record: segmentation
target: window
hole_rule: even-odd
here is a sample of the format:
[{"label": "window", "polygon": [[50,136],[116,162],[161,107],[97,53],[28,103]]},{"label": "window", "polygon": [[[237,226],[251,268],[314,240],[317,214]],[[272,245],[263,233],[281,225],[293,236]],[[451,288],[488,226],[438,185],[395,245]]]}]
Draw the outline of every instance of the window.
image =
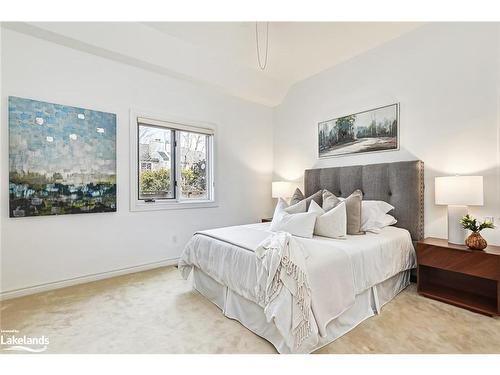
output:
[{"label": "window", "polygon": [[139,199],[151,201],[157,199],[170,199],[175,197],[173,185],[174,179],[173,174],[174,168],[171,162],[171,158],[161,156],[164,155],[172,155],[174,150],[173,130],[158,127],[139,124],[138,131],[139,149],[138,147],[140,169],[139,170]]},{"label": "window", "polygon": [[198,207],[208,203],[214,203],[213,154],[213,146],[214,130],[207,128],[173,122],[161,121],[137,116],[134,123],[135,147],[134,169],[135,185],[132,190],[134,197],[131,201],[133,210],[190,207]]},{"label": "window", "polygon": [[180,191],[181,195],[181,199],[208,199],[208,191],[207,187],[208,177],[207,169],[208,164],[207,159],[207,152],[209,145],[209,135],[185,131],[179,131],[180,145],[180,158],[181,186]]}]

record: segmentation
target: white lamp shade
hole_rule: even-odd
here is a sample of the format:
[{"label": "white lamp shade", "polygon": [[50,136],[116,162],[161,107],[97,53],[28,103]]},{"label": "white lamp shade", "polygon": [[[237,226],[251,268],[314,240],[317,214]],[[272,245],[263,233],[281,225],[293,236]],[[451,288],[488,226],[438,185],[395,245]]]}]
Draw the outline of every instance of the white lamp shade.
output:
[{"label": "white lamp shade", "polygon": [[435,204],[440,205],[483,205],[483,176],[448,176],[444,177],[435,177]]},{"label": "white lamp shade", "polygon": [[272,182],[272,197],[275,198],[287,198],[292,196],[293,184],[290,182],[282,181],[278,181],[276,182]]}]

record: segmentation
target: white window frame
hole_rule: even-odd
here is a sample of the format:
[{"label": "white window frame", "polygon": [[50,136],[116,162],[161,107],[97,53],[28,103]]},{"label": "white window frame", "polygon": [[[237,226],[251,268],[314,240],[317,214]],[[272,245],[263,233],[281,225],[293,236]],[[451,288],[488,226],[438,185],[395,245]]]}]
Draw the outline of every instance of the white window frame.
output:
[{"label": "white window frame", "polygon": [[[129,149],[130,155],[130,211],[149,211],[178,209],[201,208],[217,207],[218,205],[216,198],[216,157],[217,153],[216,148],[216,125],[208,122],[190,120],[163,113],[134,109],[130,109],[130,145]],[[139,119],[147,119],[151,125],[158,126],[163,126],[168,129],[174,129],[184,131],[203,132],[207,133],[209,131],[211,135],[207,149],[207,159],[208,199],[181,199],[180,188],[180,183],[175,186],[175,198],[171,199],[159,199],[152,202],[148,202],[139,199],[138,182],[139,178],[138,141],[138,133]],[[179,133],[177,130],[176,134],[175,161],[180,160],[180,146]],[[180,182],[180,168],[174,167],[176,181]]]}]

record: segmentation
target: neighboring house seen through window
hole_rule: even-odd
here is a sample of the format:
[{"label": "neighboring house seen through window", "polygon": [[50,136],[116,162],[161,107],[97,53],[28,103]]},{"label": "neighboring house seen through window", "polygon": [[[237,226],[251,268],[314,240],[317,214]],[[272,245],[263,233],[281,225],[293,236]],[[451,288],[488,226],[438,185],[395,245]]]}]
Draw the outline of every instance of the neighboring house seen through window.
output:
[{"label": "neighboring house seen through window", "polygon": [[213,143],[214,131],[210,129],[148,119],[138,118],[137,127],[138,156],[137,175],[137,199],[146,203],[155,203],[161,201],[173,203],[187,201],[193,202],[200,201],[205,202],[213,200]]}]

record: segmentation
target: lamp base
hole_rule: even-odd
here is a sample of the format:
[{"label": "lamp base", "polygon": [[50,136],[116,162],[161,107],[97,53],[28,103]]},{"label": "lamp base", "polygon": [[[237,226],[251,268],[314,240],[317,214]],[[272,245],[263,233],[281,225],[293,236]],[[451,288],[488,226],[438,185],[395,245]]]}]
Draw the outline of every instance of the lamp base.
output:
[{"label": "lamp base", "polygon": [[457,205],[448,205],[448,242],[452,244],[457,244],[464,245],[465,241],[466,234],[466,230],[461,227],[460,220],[468,213],[467,206]]}]

